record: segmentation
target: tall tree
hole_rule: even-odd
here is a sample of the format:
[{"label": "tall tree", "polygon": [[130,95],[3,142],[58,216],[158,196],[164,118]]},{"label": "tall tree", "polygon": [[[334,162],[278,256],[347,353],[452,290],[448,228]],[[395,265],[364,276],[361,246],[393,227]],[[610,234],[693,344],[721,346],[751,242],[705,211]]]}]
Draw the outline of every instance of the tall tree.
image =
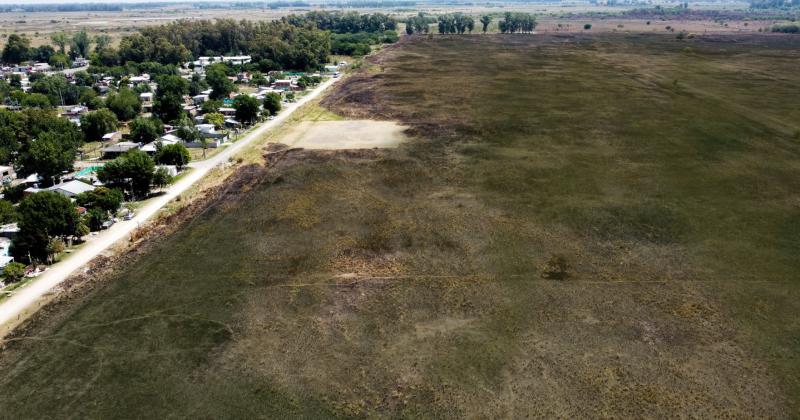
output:
[{"label": "tall tree", "polygon": [[87,141],[101,141],[103,136],[108,133],[115,131],[119,124],[116,115],[107,109],[99,109],[101,110],[92,111],[85,114],[81,117],[81,128],[85,135]]},{"label": "tall tree", "polygon": [[18,211],[20,220],[19,225],[20,231],[13,241],[12,252],[15,258],[25,260],[29,259],[43,261],[49,259],[48,246],[53,238],[65,238],[80,235],[80,219],[75,207],[69,198],[55,192],[43,191],[25,197],[19,204]]},{"label": "tall tree", "polygon": [[106,106],[116,115],[119,120],[128,121],[136,117],[141,112],[141,102],[138,95],[133,91],[127,87],[123,87],[118,92],[109,94],[106,100]]},{"label": "tall tree", "polygon": [[50,132],[44,132],[35,140],[31,142],[27,149],[21,155],[17,164],[19,172],[26,175],[37,173],[42,180],[42,185],[47,186],[52,185],[59,176],[65,171],[72,170],[75,153],[75,149],[69,143],[62,141],[57,134]]},{"label": "tall tree", "polygon": [[108,163],[97,171],[99,180],[103,182],[111,188],[118,188],[134,198],[143,198],[149,193],[155,166],[154,162],[145,152],[135,149]]},{"label": "tall tree", "polygon": [[234,100],[235,116],[240,122],[247,123],[252,123],[258,118],[259,112],[259,101],[255,98],[248,95],[239,95]]},{"label": "tall tree", "polygon": [[167,122],[174,121],[180,118],[183,113],[183,95],[188,94],[188,82],[179,76],[175,75],[166,75],[157,78],[158,88],[155,93],[154,104],[154,111],[163,121]]},{"label": "tall tree", "polygon": [[51,35],[51,39],[55,45],[59,48],[59,52],[66,55],[66,47],[70,42],[70,38],[67,34],[62,31]]},{"label": "tall tree", "polygon": [[269,93],[264,97],[263,104],[264,109],[269,111],[271,115],[276,115],[281,109],[281,98],[280,94],[272,92],[274,93]]},{"label": "tall tree", "polygon": [[212,89],[211,98],[214,99],[218,99],[227,98],[230,93],[234,91],[235,87],[232,81],[228,78],[227,71],[227,67],[225,64],[217,63],[218,64],[213,64],[206,67],[206,81]]},{"label": "tall tree", "polygon": [[151,118],[139,117],[132,121],[129,126],[130,128],[131,140],[135,142],[144,143],[142,144],[153,142],[161,136],[163,132],[163,125],[159,119],[155,118]]},{"label": "tall tree", "polygon": [[30,45],[30,40],[23,35],[10,34],[2,52],[2,61],[8,64],[17,64],[22,62],[28,60],[28,57]]},{"label": "tall tree", "polygon": [[156,153],[154,159],[157,164],[166,165],[175,165],[179,170],[188,164],[191,158],[188,149],[183,144],[177,143],[179,144],[171,144],[165,145],[159,148]]},{"label": "tall tree", "polygon": [[81,30],[73,35],[71,41],[71,49],[70,54],[74,57],[89,57],[92,40],[85,30]]},{"label": "tall tree", "polygon": [[482,31],[483,33],[487,33],[488,27],[492,20],[492,17],[488,15],[485,15],[480,18],[480,21],[482,25]]}]

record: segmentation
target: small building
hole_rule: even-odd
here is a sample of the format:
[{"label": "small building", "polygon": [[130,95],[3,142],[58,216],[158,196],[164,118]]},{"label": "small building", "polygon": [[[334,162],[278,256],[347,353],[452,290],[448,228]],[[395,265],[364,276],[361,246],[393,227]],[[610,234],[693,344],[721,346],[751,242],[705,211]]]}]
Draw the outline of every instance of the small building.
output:
[{"label": "small building", "polygon": [[2,184],[9,184],[16,180],[16,174],[13,167],[9,166],[0,166],[0,179],[2,182]]},{"label": "small building", "polygon": [[12,239],[19,233],[20,229],[17,223],[11,223],[9,224],[0,225],[0,237]]},{"label": "small building", "polygon": [[139,95],[140,101],[141,101],[143,106],[146,105],[152,104],[154,95],[152,92],[144,92]]},{"label": "small building", "polygon": [[102,140],[104,142],[108,142],[117,141],[121,140],[123,134],[119,131],[115,131],[113,132],[107,133],[103,135]]},{"label": "small building", "polygon": [[91,185],[78,180],[74,180],[63,183],[55,185],[46,189],[49,191],[52,191],[63,195],[69,198],[72,198],[81,193],[92,191],[96,188]]},{"label": "small building", "polygon": [[235,108],[227,107],[220,107],[218,111],[225,116],[233,116],[236,114],[236,110]]},{"label": "small building", "polygon": [[15,260],[11,255],[10,249],[12,241],[8,238],[4,237],[0,237],[0,269],[6,268],[4,267]]},{"label": "small building", "polygon": [[102,153],[105,158],[112,159],[126,153],[130,150],[137,149],[141,147],[141,143],[127,142],[121,142],[108,146],[102,149]]},{"label": "small building", "polygon": [[339,71],[339,67],[336,65],[325,65],[324,68],[325,72],[330,73],[335,73]]},{"label": "small building", "polygon": [[192,97],[193,102],[195,105],[199,105],[209,100],[209,95],[207,94],[200,94]]}]

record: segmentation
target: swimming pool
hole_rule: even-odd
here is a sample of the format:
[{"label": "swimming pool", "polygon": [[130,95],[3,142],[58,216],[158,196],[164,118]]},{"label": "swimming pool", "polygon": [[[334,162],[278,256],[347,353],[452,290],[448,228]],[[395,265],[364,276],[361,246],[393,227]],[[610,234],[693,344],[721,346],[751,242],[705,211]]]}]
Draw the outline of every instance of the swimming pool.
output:
[{"label": "swimming pool", "polygon": [[78,178],[83,177],[87,177],[92,175],[102,166],[92,166],[83,169],[75,174],[75,177]]}]

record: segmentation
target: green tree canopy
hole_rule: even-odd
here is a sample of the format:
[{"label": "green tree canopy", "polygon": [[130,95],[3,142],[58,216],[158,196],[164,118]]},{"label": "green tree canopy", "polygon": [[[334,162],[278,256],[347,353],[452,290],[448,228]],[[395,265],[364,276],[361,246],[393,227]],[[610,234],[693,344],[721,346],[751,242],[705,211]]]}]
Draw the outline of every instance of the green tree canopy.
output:
[{"label": "green tree canopy", "polygon": [[59,176],[65,171],[71,170],[75,154],[75,150],[74,145],[70,144],[59,137],[56,133],[48,131],[40,134],[36,140],[32,141],[28,148],[21,155],[18,160],[18,171],[24,175],[37,173],[42,179],[42,183],[46,186],[52,185]]},{"label": "green tree canopy", "polygon": [[269,93],[264,97],[263,104],[264,109],[269,111],[271,115],[276,115],[281,109],[282,104],[281,103],[281,98],[280,94],[272,92],[274,93]]},{"label": "green tree canopy", "polygon": [[259,101],[254,97],[247,95],[239,95],[234,99],[235,117],[241,122],[248,123],[252,123],[258,118],[260,109],[259,108]]},{"label": "green tree canopy", "polygon": [[138,116],[141,110],[141,102],[138,95],[132,90],[126,87],[122,87],[118,92],[109,94],[106,101],[107,107],[116,115],[119,120],[126,121],[132,120]]},{"label": "green tree canopy", "polygon": [[154,99],[154,111],[163,121],[167,122],[174,121],[180,118],[183,113],[183,95],[188,94],[188,82],[179,76],[175,75],[167,75],[157,78],[158,87]]},{"label": "green tree canopy", "polygon": [[98,170],[97,174],[100,181],[101,181],[111,188],[117,188],[123,191],[128,195],[137,198],[145,197],[149,193],[155,166],[154,161],[144,152],[138,149],[134,149],[107,164]]},{"label": "green tree canopy", "polygon": [[55,192],[43,191],[25,197],[18,206],[19,222],[20,231],[13,241],[12,248],[12,253],[16,259],[27,259],[28,255],[33,259],[43,261],[48,258],[48,247],[52,238],[62,238],[79,235],[80,219],[75,207],[69,198]]},{"label": "green tree canopy", "polygon": [[213,64],[206,67],[206,81],[212,89],[211,98],[216,99],[226,98],[229,94],[235,90],[235,87],[233,83],[228,77],[227,72],[228,68],[225,64],[217,63],[218,64]]},{"label": "green tree canopy", "polygon": [[97,187],[94,190],[79,194],[75,198],[77,205],[89,208],[97,208],[110,213],[116,213],[119,209],[124,198],[122,192],[117,189],[111,189],[104,187]]},{"label": "green tree canopy", "polygon": [[177,143],[179,144],[173,144],[165,145],[159,148],[156,153],[154,159],[157,164],[166,165],[173,165],[180,169],[181,169],[188,164],[191,158],[188,149],[183,144]]},{"label": "green tree canopy", "polygon": [[81,128],[85,135],[87,141],[101,141],[103,136],[108,133],[115,131],[119,124],[116,115],[108,109],[99,109],[101,110],[92,111],[85,114],[81,117]]},{"label": "green tree canopy", "polygon": [[143,143],[149,143],[154,141],[162,135],[163,131],[163,123],[157,118],[152,117],[148,118],[144,117],[139,117],[132,121],[129,126],[130,130],[131,140],[135,142]]},{"label": "green tree canopy", "polygon": [[4,63],[11,64],[18,64],[24,61],[28,60],[28,56],[30,47],[30,40],[23,35],[11,34],[8,38],[2,52],[2,59]]}]

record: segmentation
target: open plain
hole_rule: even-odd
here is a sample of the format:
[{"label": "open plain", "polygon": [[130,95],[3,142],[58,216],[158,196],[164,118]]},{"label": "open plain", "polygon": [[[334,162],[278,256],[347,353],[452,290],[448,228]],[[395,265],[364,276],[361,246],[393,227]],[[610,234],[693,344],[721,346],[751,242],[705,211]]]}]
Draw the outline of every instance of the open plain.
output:
[{"label": "open plain", "polygon": [[388,120],[408,127],[398,148],[359,150],[288,150],[241,169],[176,231],[144,246],[122,268],[80,290],[8,339],[0,361],[0,408],[11,418],[228,417],[590,417],[795,417],[800,413],[799,384],[800,242],[800,38],[780,36],[720,35],[678,40],[671,34],[411,36],[381,52],[321,102],[339,118]]}]

